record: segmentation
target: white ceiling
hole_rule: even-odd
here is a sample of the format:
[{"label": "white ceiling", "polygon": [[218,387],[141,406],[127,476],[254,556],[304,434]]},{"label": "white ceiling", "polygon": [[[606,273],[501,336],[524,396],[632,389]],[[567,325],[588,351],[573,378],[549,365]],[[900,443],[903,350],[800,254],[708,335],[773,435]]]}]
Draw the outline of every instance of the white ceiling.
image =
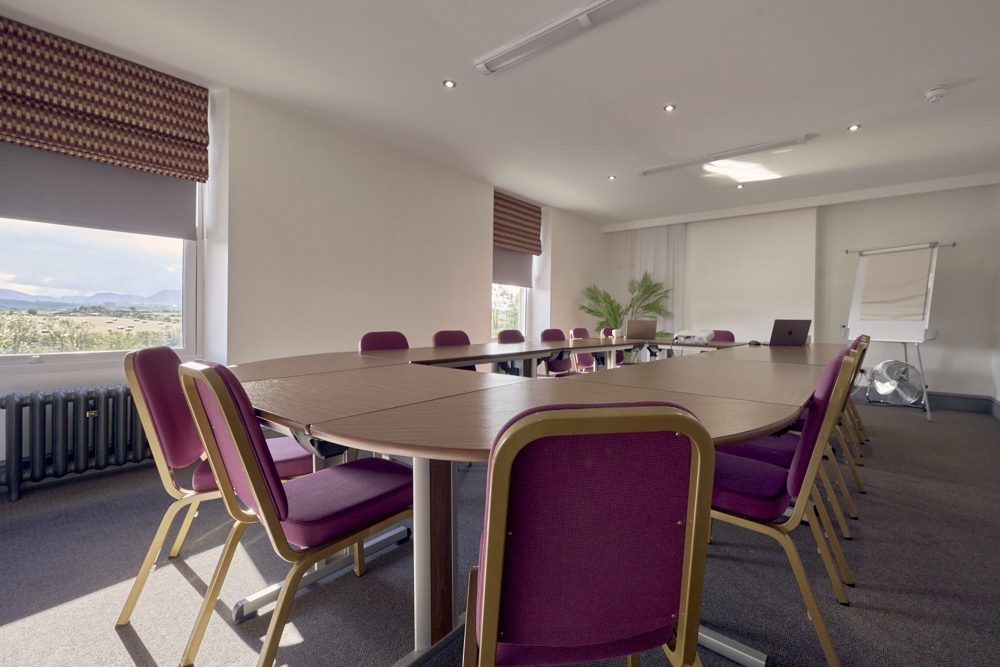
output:
[{"label": "white ceiling", "polygon": [[[270,97],[524,197],[608,223],[692,213],[1000,170],[1000,3],[996,0],[839,0],[830,3],[795,0],[651,0],[616,19],[507,70],[484,77],[472,65],[478,57],[582,5],[585,0],[119,0],[0,0],[1,14],[215,88],[228,87]],[[635,169],[806,133],[822,135],[790,152],[750,157],[785,177],[736,188],[734,182],[693,167],[639,178]],[[952,87],[943,102],[927,104],[922,91],[940,83]],[[459,87],[445,90],[442,80],[455,79]],[[666,102],[679,105],[671,115],[661,109]],[[851,123],[863,124],[859,133],[846,132]]]}]

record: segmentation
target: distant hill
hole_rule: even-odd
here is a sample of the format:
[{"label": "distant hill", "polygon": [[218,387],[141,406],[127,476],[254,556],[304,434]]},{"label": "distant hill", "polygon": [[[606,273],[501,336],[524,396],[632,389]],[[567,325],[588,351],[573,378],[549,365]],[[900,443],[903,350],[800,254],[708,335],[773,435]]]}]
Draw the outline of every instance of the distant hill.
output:
[{"label": "distant hill", "polygon": [[182,302],[182,290],[164,290],[148,296],[107,292],[101,292],[86,296],[66,296],[56,299],[52,297],[31,295],[14,290],[0,289],[0,308],[25,308],[33,306],[41,308],[47,308],[78,305],[102,305],[111,304],[117,306],[127,305],[172,306],[180,307]]},{"label": "distant hill", "polygon": [[54,302],[58,300],[51,297],[45,296],[40,296],[32,295],[15,290],[5,289],[0,289],[0,300],[7,301],[24,301],[33,303],[42,302]]}]

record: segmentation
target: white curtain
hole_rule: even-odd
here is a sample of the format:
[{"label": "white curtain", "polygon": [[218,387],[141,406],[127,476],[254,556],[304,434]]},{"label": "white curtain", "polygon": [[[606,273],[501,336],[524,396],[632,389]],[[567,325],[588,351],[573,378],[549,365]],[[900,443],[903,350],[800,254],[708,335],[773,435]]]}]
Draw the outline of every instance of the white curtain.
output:
[{"label": "white curtain", "polygon": [[656,281],[662,282],[671,292],[665,306],[673,313],[673,318],[659,320],[658,329],[676,333],[683,328],[685,265],[685,224],[673,224],[605,234],[605,289],[625,306],[630,298],[627,288],[629,280],[641,278],[644,271],[648,271]]}]

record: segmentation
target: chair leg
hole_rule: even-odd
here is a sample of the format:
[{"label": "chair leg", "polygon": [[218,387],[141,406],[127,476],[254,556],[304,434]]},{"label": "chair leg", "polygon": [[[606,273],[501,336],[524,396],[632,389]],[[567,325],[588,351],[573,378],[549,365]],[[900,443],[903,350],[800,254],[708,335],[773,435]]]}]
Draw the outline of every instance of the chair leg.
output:
[{"label": "chair leg", "polygon": [[860,414],[852,398],[849,397],[847,403],[853,417],[858,425],[859,429],[866,441],[870,441],[870,437],[861,419]]},{"label": "chair leg", "polygon": [[627,659],[627,667],[641,667],[641,659],[640,654],[630,654]]},{"label": "chair leg", "polygon": [[291,569],[286,577],[273,612],[258,662],[258,667],[272,667],[284,628],[301,579],[318,559],[314,558],[303,558],[292,565]]},{"label": "chair leg", "polygon": [[821,482],[841,531],[843,538],[849,540],[853,538],[837,497],[836,496],[825,470],[825,461],[821,461],[818,471]]},{"label": "chair leg", "polygon": [[116,626],[123,626],[129,623],[131,614],[143,589],[148,576],[163,545],[170,527],[177,514],[189,501],[182,499],[174,502],[167,509],[154,536],[128,597],[117,621]]},{"label": "chair leg", "polygon": [[821,526],[821,521],[815,510],[814,506],[810,503],[808,522],[835,594],[838,602],[843,605],[849,605],[849,599],[833,560]]},{"label": "chair leg", "polygon": [[855,582],[852,572],[847,562],[841,546],[833,529],[833,525],[828,514],[818,489],[814,486],[811,494],[816,510],[819,515],[821,522],[823,531],[826,535],[827,541],[838,565],[843,583],[849,586],[853,586]]},{"label": "chair leg", "polygon": [[356,576],[360,577],[364,575],[366,571],[364,544],[364,540],[363,539],[354,544],[354,571]]},{"label": "chair leg", "polygon": [[838,426],[834,426],[834,432],[843,450],[844,457],[847,462],[853,478],[860,493],[867,493],[858,473],[857,468],[842,434]]},{"label": "chair leg", "polygon": [[470,570],[468,586],[462,667],[478,667],[479,650],[476,632],[478,609],[477,602],[478,596],[477,592],[478,582],[478,566],[472,566]]},{"label": "chair leg", "polygon": [[852,453],[856,460],[859,466],[863,466],[862,455],[860,449],[860,437],[854,430],[850,422],[841,415],[840,425],[848,441],[849,445],[852,449]]},{"label": "chair leg", "polygon": [[829,667],[840,667],[839,659],[834,648],[826,625],[813,592],[806,572],[794,544],[788,535],[775,532],[772,536],[779,541],[786,553],[807,608],[808,614],[815,628]]},{"label": "chair leg", "polygon": [[182,667],[188,667],[193,665],[226,576],[237,546],[244,531],[249,524],[241,522],[235,522],[228,535],[212,578],[210,582],[180,663]]},{"label": "chair leg", "polygon": [[196,515],[200,502],[196,501],[190,505],[181,525],[177,536],[169,553],[169,557],[173,558],[177,557],[185,539],[192,522]]},{"label": "chair leg", "polygon": [[826,454],[831,463],[831,466],[841,492],[848,515],[853,519],[858,519],[858,514],[852,498],[851,498],[844,478],[840,470],[838,462],[831,448],[828,443]]}]

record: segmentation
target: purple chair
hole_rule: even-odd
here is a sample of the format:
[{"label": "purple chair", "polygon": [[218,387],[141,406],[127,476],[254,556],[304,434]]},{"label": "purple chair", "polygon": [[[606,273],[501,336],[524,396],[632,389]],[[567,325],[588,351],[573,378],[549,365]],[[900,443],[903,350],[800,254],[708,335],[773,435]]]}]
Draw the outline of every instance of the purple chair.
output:
[{"label": "purple chair", "polygon": [[[579,353],[574,355],[577,369],[580,372],[595,372],[597,369],[597,360],[593,353]],[[585,328],[573,328],[570,334],[572,340],[586,339],[590,338],[589,331]]]},{"label": "purple chair", "polygon": [[521,331],[517,330],[504,330],[498,333],[498,343],[503,344],[523,343],[525,340]]},{"label": "purple chair", "polygon": [[724,330],[713,330],[713,342],[735,342],[735,338],[734,334],[730,331]]},{"label": "purple chair", "polygon": [[[629,665],[638,665],[638,653],[661,646],[674,665],[697,665],[697,640],[708,533],[714,449],[710,436],[690,413],[668,403],[623,403],[603,405],[554,405],[532,408],[513,417],[498,433],[489,460],[486,516],[478,564],[470,571],[463,667],[505,665],[558,665],[629,656]],[[596,577],[594,563],[601,563]]]},{"label": "purple chair", "polygon": [[[576,374],[573,368],[573,361],[569,358],[545,362],[546,372],[546,377],[555,374],[555,377],[563,377],[571,373]],[[545,342],[554,341],[566,341],[565,333],[559,329],[547,329],[541,332],[541,341]]]},{"label": "purple chair", "polygon": [[[621,349],[615,351],[616,366],[633,365],[635,364],[632,362],[624,362],[624,353]],[[608,338],[612,338],[613,327],[605,327],[602,331],[602,337]]]},{"label": "purple chair", "polygon": [[[199,461],[205,453],[183,394],[178,374],[181,361],[173,349],[163,346],[128,353],[124,362],[126,376],[137,412],[148,440],[163,488],[175,500],[165,512],[117,622],[118,627],[127,624],[176,515],[185,506],[188,510],[169,553],[171,559],[178,555],[201,502],[221,497],[209,462],[202,460],[192,473],[191,489],[182,488],[176,477],[175,470],[186,468]],[[301,476],[312,472],[312,457],[300,447],[294,438],[277,438],[266,441],[270,454],[275,461],[278,475],[283,478]]]},{"label": "purple chair", "polygon": [[[725,453],[725,449],[717,453],[712,506],[713,518],[772,537],[781,544],[788,558],[829,666],[839,667],[839,662],[819,607],[798,553],[788,534],[801,523],[804,515],[808,514],[808,521],[828,574],[840,601],[847,601],[820,525],[829,525],[829,516],[824,523],[819,513],[826,514],[814,481],[824,453],[824,447],[838,418],[835,409],[828,409],[843,401],[853,375],[853,359],[842,354],[833,359],[825,368],[813,396],[806,421],[788,468],[761,461]],[[783,521],[785,511],[792,505],[791,517]]]},{"label": "purple chair", "polygon": [[184,666],[193,664],[241,534],[251,523],[262,522],[276,554],[292,564],[279,595],[262,648],[258,667],[270,667],[274,662],[280,639],[302,576],[318,561],[355,544],[355,569],[360,572],[363,561],[363,539],[412,515],[412,475],[410,469],[385,459],[366,458],[325,469],[282,483],[267,446],[253,409],[240,383],[226,366],[210,362],[191,362],[180,367],[181,383],[228,512],[235,522],[227,539],[181,661]]},{"label": "purple chair", "polygon": [[[464,331],[458,330],[443,330],[435,333],[432,338],[433,347],[460,346],[458,345],[466,346],[471,345],[470,339]],[[476,371],[476,366],[471,366],[459,367],[460,370]]]},{"label": "purple chair", "polygon": [[360,352],[383,350],[409,349],[408,342],[404,334],[394,331],[382,331],[380,332],[369,332],[363,335],[360,340],[359,347]]}]

